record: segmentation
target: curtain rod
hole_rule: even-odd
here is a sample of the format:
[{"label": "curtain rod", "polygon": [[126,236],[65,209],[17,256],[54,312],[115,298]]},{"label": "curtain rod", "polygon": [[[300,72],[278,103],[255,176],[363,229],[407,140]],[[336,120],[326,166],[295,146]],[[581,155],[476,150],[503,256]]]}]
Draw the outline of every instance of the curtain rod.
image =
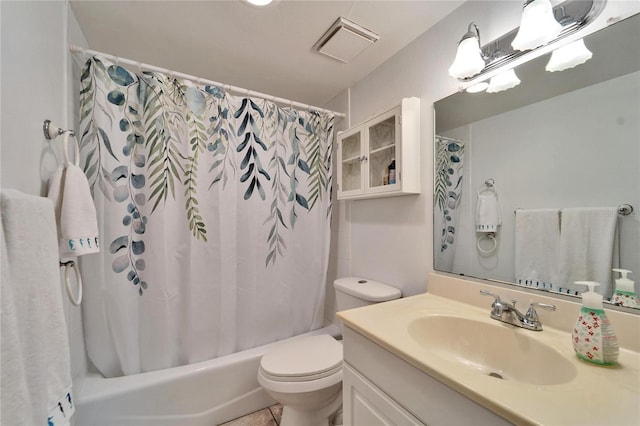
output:
[{"label": "curtain rod", "polygon": [[294,101],[231,85],[222,83],[167,69],[123,58],[97,51],[83,48],[69,43],[69,51],[73,53],[81,53],[93,56],[96,55],[101,56],[113,61],[117,64],[125,64],[142,68],[151,71],[164,73],[177,77],[193,81],[200,84],[206,84],[221,87],[226,91],[230,91],[245,95],[248,97],[256,97],[297,108],[332,114],[338,117],[344,118],[346,114]]},{"label": "curtain rod", "polygon": [[437,138],[439,138],[445,141],[455,142],[458,143],[462,143],[462,141],[457,139],[443,136],[437,135],[434,136]]}]

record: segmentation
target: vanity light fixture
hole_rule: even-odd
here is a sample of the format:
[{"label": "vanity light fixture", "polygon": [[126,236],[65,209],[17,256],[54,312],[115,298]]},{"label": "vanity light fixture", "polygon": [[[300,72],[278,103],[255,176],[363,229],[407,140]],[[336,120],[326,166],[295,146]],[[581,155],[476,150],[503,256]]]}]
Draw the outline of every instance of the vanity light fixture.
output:
[{"label": "vanity light fixture", "polygon": [[450,76],[460,79],[468,78],[474,76],[484,69],[485,65],[485,61],[480,48],[480,35],[478,26],[473,22],[469,24],[467,33],[464,34],[459,43],[455,59],[448,71]]},{"label": "vanity light fixture", "polygon": [[[572,68],[585,62],[593,56],[592,52],[586,47],[583,39],[579,39],[569,44],[556,49],[552,52],[551,57],[545,69],[550,72],[561,71]],[[560,23],[563,28],[568,28],[579,25],[575,18],[566,15],[565,8],[560,6],[560,9],[562,16]]]},{"label": "vanity light fixture", "polygon": [[518,78],[513,69],[508,70],[500,73],[490,79],[489,85],[487,89],[487,93],[495,93],[513,88],[521,83],[521,80]]},{"label": "vanity light fixture", "polygon": [[567,45],[561,47],[553,51],[550,59],[545,68],[548,72],[562,71],[584,63],[592,57],[592,52],[586,47],[583,39],[579,39]]},{"label": "vanity light fixture", "polygon": [[520,26],[517,34],[512,43],[513,48],[520,51],[531,50],[546,44],[558,37],[562,30],[562,26],[555,18],[550,0],[526,0],[524,7]]}]

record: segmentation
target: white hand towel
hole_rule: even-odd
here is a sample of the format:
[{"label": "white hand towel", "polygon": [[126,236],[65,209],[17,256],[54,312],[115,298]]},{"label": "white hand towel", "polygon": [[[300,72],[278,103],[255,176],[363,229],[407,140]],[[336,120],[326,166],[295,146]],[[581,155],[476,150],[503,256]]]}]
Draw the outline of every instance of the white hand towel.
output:
[{"label": "white hand towel", "polygon": [[487,233],[493,233],[497,232],[501,222],[499,210],[497,194],[492,191],[490,192],[482,192],[478,194],[476,212],[476,232]]},{"label": "white hand towel", "polygon": [[581,280],[597,281],[601,284],[595,291],[606,297],[610,297],[612,293],[612,273],[611,269],[617,267],[615,255],[618,216],[616,207],[604,208],[567,208],[561,210],[561,228],[559,262],[562,267],[561,283],[563,292],[580,293],[587,291],[586,286],[574,285],[574,281]]},{"label": "white hand towel", "polygon": [[560,209],[540,209],[524,210],[520,209],[516,211],[515,224],[515,273],[516,283],[527,286],[549,290],[555,290],[558,282],[558,258],[560,239]]},{"label": "white hand towel", "polygon": [[77,164],[79,155],[77,145],[74,140],[75,156],[75,163],[69,162],[67,142],[69,137],[69,132],[65,132],[63,136],[64,164],[60,166],[51,179],[47,196],[54,202],[58,232],[60,259],[64,259],[97,252],[99,248],[98,228],[96,211],[86,177]]},{"label": "white hand towel", "polygon": [[15,190],[1,190],[0,194],[1,282],[1,377],[0,384],[1,406],[0,425],[47,425],[48,420],[57,425],[68,423],[74,410],[71,394],[70,351],[63,308],[53,204],[45,198],[25,194]]}]

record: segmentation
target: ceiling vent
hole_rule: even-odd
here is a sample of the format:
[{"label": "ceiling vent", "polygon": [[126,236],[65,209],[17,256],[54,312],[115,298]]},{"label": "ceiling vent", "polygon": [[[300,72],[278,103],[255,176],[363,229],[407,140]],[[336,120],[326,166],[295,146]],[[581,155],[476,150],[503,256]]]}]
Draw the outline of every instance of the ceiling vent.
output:
[{"label": "ceiling vent", "polygon": [[313,49],[325,55],[345,63],[349,63],[359,54],[379,39],[379,35],[345,18],[339,17],[332,25],[314,45]]}]

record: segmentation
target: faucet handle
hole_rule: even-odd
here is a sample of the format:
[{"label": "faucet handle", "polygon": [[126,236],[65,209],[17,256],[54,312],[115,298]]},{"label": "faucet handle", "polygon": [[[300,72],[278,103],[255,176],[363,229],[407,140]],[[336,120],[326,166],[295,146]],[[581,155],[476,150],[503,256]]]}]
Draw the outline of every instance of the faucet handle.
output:
[{"label": "faucet handle", "polygon": [[492,310],[490,316],[495,319],[500,319],[503,313],[504,305],[499,295],[487,290],[481,289],[480,291],[481,295],[491,296],[495,299],[491,306]]},{"label": "faucet handle", "polygon": [[536,309],[538,307],[551,311],[556,311],[556,306],[552,304],[541,303],[537,302],[533,302],[529,304],[529,308],[526,313],[525,318],[529,321],[535,322],[539,322],[539,318]]},{"label": "faucet handle", "polygon": [[481,295],[485,295],[494,297],[496,303],[501,303],[501,299],[499,295],[495,293],[488,290],[482,289],[481,288],[480,293]]}]

